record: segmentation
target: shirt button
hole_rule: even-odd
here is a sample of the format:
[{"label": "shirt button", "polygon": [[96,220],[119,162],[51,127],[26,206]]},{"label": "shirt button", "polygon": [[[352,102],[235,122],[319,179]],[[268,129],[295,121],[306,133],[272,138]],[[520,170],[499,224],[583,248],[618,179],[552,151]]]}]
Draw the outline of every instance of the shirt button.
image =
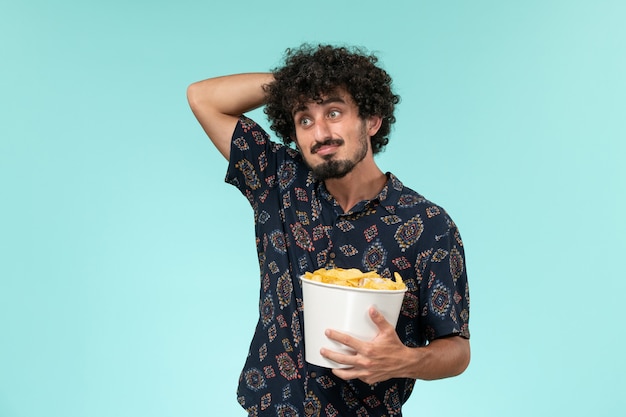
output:
[{"label": "shirt button", "polygon": [[336,257],[336,254],[333,252],[330,253],[330,258],[333,259]]},{"label": "shirt button", "polygon": [[316,372],[311,372],[310,374],[311,378],[316,378],[317,375]]}]

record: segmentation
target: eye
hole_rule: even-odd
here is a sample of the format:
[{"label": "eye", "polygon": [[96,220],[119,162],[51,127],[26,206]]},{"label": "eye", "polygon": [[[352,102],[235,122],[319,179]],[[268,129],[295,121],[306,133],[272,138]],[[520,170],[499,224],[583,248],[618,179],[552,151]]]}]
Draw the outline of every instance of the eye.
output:
[{"label": "eye", "polygon": [[341,115],[340,111],[336,110],[332,110],[328,113],[328,117],[331,119],[333,119],[339,117]]},{"label": "eye", "polygon": [[301,117],[298,121],[299,125],[306,127],[310,125],[311,123],[311,119],[307,117]]}]

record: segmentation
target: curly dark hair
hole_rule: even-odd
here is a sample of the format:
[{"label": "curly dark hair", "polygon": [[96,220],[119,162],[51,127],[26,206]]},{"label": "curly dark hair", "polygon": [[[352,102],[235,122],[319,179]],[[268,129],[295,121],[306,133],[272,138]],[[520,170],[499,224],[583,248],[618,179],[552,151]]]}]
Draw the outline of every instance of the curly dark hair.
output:
[{"label": "curly dark hair", "polygon": [[267,97],[264,111],[271,124],[271,128],[286,145],[292,144],[295,131],[295,126],[292,114],[292,110],[310,101],[321,101],[321,97],[331,93],[338,88],[344,88],[352,97],[358,108],[360,117],[381,116],[382,124],[379,130],[371,139],[373,154],[379,153],[387,144],[391,126],[396,120],[394,114],[395,105],[401,100],[391,89],[392,79],[385,71],[377,66],[378,58],[358,48],[338,47],[327,45],[313,46],[309,44],[304,44],[298,48],[285,50],[284,66],[272,70],[275,81],[265,86]]}]

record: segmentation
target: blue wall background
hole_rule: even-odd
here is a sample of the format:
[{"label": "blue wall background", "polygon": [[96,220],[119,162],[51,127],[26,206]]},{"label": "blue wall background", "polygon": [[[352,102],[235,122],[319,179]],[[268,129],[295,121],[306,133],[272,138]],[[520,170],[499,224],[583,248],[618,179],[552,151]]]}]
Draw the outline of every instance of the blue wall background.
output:
[{"label": "blue wall background", "polygon": [[184,90],[193,81],[228,73],[267,70],[279,64],[284,49],[304,41],[356,44],[378,53],[403,99],[390,145],[378,164],[451,212],[465,240],[472,299],[472,364],[460,378],[418,383],[405,415],[472,416],[619,416],[626,406],[623,313],[626,290],[624,262],[626,226],[625,213],[626,3],[617,0],[541,1],[319,1],[311,4],[288,1],[128,1],[26,0],[1,3],[0,21],[0,417],[243,416],[234,393],[256,318],[258,284],[251,211],[245,199],[223,181],[226,163],[213,148],[188,109]]}]

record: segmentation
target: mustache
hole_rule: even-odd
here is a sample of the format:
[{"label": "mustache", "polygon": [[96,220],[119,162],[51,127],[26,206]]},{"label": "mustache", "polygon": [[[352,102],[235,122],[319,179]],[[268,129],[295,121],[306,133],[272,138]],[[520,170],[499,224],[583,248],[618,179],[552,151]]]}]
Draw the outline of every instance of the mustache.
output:
[{"label": "mustache", "polygon": [[323,146],[331,146],[335,145],[338,146],[343,145],[344,141],[345,140],[339,139],[328,139],[322,142],[317,142],[311,149],[311,153],[314,154]]}]

